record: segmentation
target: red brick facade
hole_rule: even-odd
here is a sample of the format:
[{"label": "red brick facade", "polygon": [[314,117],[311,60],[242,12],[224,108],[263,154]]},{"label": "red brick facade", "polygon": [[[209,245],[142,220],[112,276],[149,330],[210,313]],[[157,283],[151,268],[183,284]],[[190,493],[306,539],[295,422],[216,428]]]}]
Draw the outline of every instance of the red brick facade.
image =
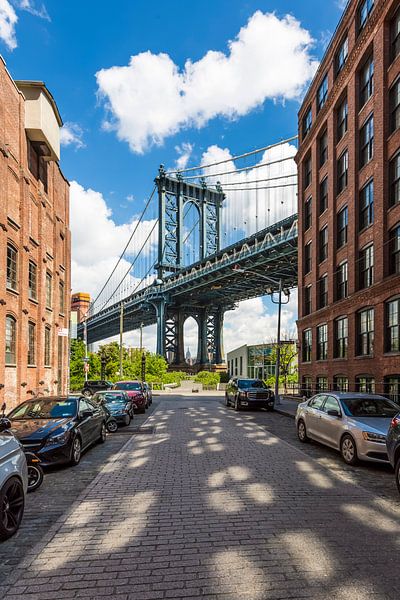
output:
[{"label": "red brick facade", "polygon": [[[41,162],[41,179],[47,179],[47,187],[29,170],[28,161],[29,142],[26,135],[24,115],[25,99],[5,68],[4,62],[0,61],[0,282],[0,403],[7,402],[7,409],[37,393],[66,393],[68,379],[68,338],[57,335],[60,329],[68,328],[70,309],[70,242],[69,219],[69,185],[56,162]],[[9,275],[8,251],[12,253],[15,266],[14,274]],[[14,275],[15,283],[9,284]],[[29,348],[29,334],[32,340]]]},{"label": "red brick facade", "polygon": [[[337,387],[337,377],[347,378],[349,389],[374,389],[378,392],[388,391],[389,378],[397,378],[400,384],[400,351],[387,352],[387,301],[400,295],[400,275],[391,269],[392,253],[391,230],[400,223],[400,201],[390,202],[393,192],[392,179],[389,174],[389,161],[400,151],[400,128],[391,127],[392,110],[388,93],[400,74],[399,41],[396,37],[399,0],[376,0],[372,2],[351,2],[344,14],[299,112],[299,150],[297,158],[299,174],[299,337],[302,346],[298,373],[304,386],[315,389],[320,376],[320,386]],[[359,312],[368,307],[373,308],[374,347],[368,352],[360,351],[366,338],[360,335],[363,317]],[[347,317],[348,337],[347,358],[338,358],[338,317]],[[364,287],[365,269],[368,262],[360,252],[373,243],[374,264],[372,285]],[[338,232],[338,214],[346,205],[348,212],[347,243],[340,244]],[[373,114],[373,141],[364,148],[362,127]],[[346,260],[348,271],[347,293],[340,299],[340,267]],[[340,158],[346,150],[348,154],[347,182],[341,192]],[[346,97],[348,105],[347,132],[340,131],[340,109]],[[361,191],[369,181],[373,181],[373,207],[362,210],[368,189]],[[327,324],[326,358],[322,342],[318,348],[317,327]],[[328,201],[326,210],[319,210],[322,192],[320,185],[327,176]],[[311,361],[306,355],[305,332],[311,330],[312,338]],[[327,258],[323,260],[324,247],[322,230],[326,225],[328,229]],[[305,248],[311,241],[311,269],[307,273]],[[312,197],[311,224],[307,226],[306,201]],[[327,276],[327,303],[323,308],[323,281],[323,275]],[[307,185],[307,161],[310,156],[312,165],[311,182]],[[307,133],[306,115],[311,107],[312,125]],[[327,160],[325,160],[323,133],[327,130]],[[369,57],[373,62],[372,84],[368,64]],[[327,95],[322,84],[326,74],[328,83]],[[346,45],[346,36],[348,40],[347,59],[343,61]],[[369,148],[373,148],[373,156],[368,156]],[[318,91],[322,107],[318,108]],[[363,379],[366,375],[369,379],[368,385]],[[323,339],[323,327],[319,331]]]}]

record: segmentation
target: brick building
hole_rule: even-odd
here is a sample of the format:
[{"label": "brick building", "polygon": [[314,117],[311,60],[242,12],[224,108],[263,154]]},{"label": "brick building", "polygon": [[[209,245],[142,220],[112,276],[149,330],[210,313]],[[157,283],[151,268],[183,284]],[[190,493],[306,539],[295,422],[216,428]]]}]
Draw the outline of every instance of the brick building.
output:
[{"label": "brick building", "polygon": [[384,392],[399,399],[400,378],[400,9],[398,0],[363,0],[349,2],[299,112],[299,149],[297,157],[299,176],[299,335],[301,342],[299,372],[303,387],[309,390],[329,388]]},{"label": "brick building", "polygon": [[6,401],[8,409],[38,392],[45,393],[65,392],[68,380],[68,338],[64,336],[69,323],[70,305],[70,243],[69,220],[69,185],[59,168],[60,138],[59,132],[62,122],[53,98],[42,82],[13,81],[4,63],[0,60],[0,303],[0,402]]}]

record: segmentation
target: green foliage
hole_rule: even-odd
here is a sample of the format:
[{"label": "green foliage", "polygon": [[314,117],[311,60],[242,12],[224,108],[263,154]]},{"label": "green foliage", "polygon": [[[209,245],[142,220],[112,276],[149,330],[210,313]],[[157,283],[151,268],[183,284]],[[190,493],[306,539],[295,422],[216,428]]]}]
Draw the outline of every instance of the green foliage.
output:
[{"label": "green foliage", "polygon": [[220,377],[219,373],[217,373],[206,371],[200,371],[195,378],[195,382],[203,384],[205,386],[216,386],[220,381]]},{"label": "green foliage", "polygon": [[223,372],[221,373],[220,374],[220,383],[228,383],[230,379],[230,376],[228,372]]}]

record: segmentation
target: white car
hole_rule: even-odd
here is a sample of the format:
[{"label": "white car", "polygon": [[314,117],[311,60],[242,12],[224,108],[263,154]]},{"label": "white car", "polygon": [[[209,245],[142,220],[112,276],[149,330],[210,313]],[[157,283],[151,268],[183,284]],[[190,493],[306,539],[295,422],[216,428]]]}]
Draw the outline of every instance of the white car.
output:
[{"label": "white car", "polygon": [[27,464],[24,452],[21,445],[11,432],[7,431],[11,425],[8,419],[2,418],[0,420],[0,541],[7,539],[16,533],[19,527],[23,517],[28,481],[28,473]]}]

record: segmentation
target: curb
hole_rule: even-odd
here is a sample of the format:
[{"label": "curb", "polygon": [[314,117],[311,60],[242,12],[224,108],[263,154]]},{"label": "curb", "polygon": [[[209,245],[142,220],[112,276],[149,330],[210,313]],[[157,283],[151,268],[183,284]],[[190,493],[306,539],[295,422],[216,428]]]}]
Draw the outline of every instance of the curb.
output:
[{"label": "curb", "polygon": [[291,418],[294,419],[295,419],[295,415],[283,409],[275,408],[274,406],[274,412],[278,413]]}]

